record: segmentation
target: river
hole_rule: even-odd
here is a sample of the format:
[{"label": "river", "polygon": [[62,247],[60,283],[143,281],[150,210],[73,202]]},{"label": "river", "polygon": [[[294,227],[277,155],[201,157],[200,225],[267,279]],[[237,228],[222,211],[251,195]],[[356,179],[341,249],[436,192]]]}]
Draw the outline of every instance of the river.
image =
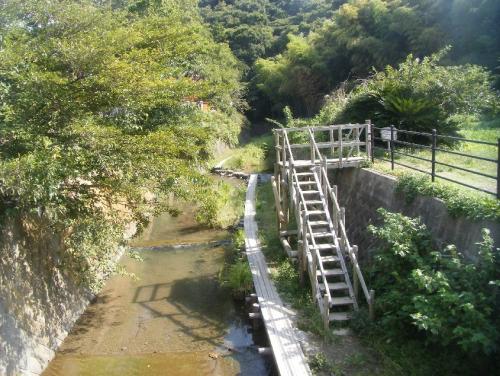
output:
[{"label": "river", "polygon": [[[56,376],[86,375],[91,376],[108,375],[268,375],[273,373],[271,363],[259,355],[242,307],[234,302],[228,291],[220,287],[217,277],[224,260],[224,248],[213,243],[227,238],[227,232],[205,229],[194,223],[192,211],[187,210],[174,219],[169,214],[159,215],[132,245],[143,258],[142,262],[125,255],[120,261],[128,271],[135,274],[138,279],[118,275],[109,279],[103,289],[78,321],[42,376]],[[198,243],[197,247],[183,247],[177,249],[172,245]]]}]

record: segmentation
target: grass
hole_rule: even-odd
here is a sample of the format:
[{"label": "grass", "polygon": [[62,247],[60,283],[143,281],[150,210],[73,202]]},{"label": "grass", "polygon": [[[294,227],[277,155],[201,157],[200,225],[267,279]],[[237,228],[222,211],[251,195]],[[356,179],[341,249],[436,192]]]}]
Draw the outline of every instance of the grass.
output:
[{"label": "grass", "polygon": [[218,277],[221,285],[230,289],[233,296],[238,299],[243,299],[253,288],[253,281],[249,265],[246,259],[244,251],[244,232],[241,228],[233,233],[231,243],[225,247],[225,258],[223,266],[219,273]]},{"label": "grass", "polygon": [[245,189],[241,182],[234,180],[225,181],[213,176],[213,183],[207,192],[208,197],[203,201],[198,203],[199,207],[196,216],[197,221],[202,224],[217,228],[226,228],[234,224],[240,219],[243,214],[243,205],[245,193]]},{"label": "grass", "polygon": [[254,172],[261,172],[270,171],[273,166],[272,162],[274,141],[273,135],[269,134],[258,137],[252,139],[247,143],[236,148],[228,150],[218,158],[221,160],[231,156],[224,164],[224,168],[241,171],[249,173]]},{"label": "grass", "polygon": [[[500,134],[500,120],[485,121],[481,122],[465,118],[463,120],[464,124],[460,132],[460,136],[469,139],[489,142],[497,144]],[[497,172],[497,164],[492,162],[484,161],[468,157],[459,156],[441,151],[436,151],[436,161],[446,164],[460,167],[475,171],[492,176],[496,176]],[[496,191],[496,180],[445,166],[436,164],[436,174],[495,193]],[[452,147],[438,146],[443,149],[496,160],[498,156],[497,146],[486,145],[464,142],[462,142]],[[431,172],[431,162],[419,160],[420,159],[395,154],[395,161],[416,167],[429,173]],[[431,160],[431,150],[427,149],[407,148],[398,148],[398,151],[420,158]],[[374,167],[385,172],[392,173],[389,162],[377,160]],[[390,159],[389,153],[378,151],[378,157],[382,156],[387,159]],[[404,167],[396,166],[394,172],[408,171]],[[447,182],[443,179],[439,181]]]}]

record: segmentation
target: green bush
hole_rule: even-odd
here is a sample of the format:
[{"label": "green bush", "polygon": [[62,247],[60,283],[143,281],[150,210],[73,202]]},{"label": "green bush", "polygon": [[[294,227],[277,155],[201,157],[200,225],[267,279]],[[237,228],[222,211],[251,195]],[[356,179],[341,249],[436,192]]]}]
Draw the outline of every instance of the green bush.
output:
[{"label": "green bush", "polygon": [[251,291],[253,287],[253,283],[251,271],[247,261],[245,260],[238,260],[236,263],[230,266],[225,277],[224,285],[230,288],[235,296],[242,297],[247,293]]},{"label": "green bush", "polygon": [[198,209],[196,215],[196,220],[200,223],[207,226],[217,228],[226,228],[234,224],[241,216],[243,212],[243,204],[244,190],[240,187],[234,186],[224,181],[218,180],[212,180],[212,183],[204,187],[200,187],[196,195],[198,199]]},{"label": "green bush", "polygon": [[370,226],[369,231],[383,243],[376,253],[371,270],[371,284],[377,293],[376,308],[379,324],[387,337],[396,340],[419,338],[423,344],[449,350],[454,349],[465,355],[492,356],[498,353],[498,342],[500,338],[499,319],[500,254],[497,249],[493,249],[493,243],[488,230],[484,230],[477,263],[467,262],[454,246],[449,246],[441,251],[434,250],[429,232],[419,219],[408,218],[398,213],[391,213],[379,208],[384,223],[381,227]]},{"label": "green bush", "polygon": [[377,73],[353,91],[343,111],[338,117],[340,121],[363,121],[370,118],[378,127],[394,125],[398,128],[422,132],[429,132],[434,128],[441,134],[452,134],[457,132],[460,124],[453,119],[456,114],[466,114],[470,115],[495,112],[499,102],[498,97],[491,86],[492,76],[484,69],[476,65],[445,66],[438,64],[449,49],[443,51],[421,60],[410,55],[396,69],[388,65],[384,71]]},{"label": "green bush", "polygon": [[234,248],[238,250],[244,250],[245,244],[245,234],[244,230],[240,228],[233,234],[232,240]]},{"label": "green bush", "polygon": [[450,214],[455,217],[465,217],[474,220],[490,220],[500,222],[500,200],[473,193],[468,194],[459,189],[438,183],[433,183],[427,176],[408,173],[402,173],[398,178],[396,188],[397,191],[404,193],[407,203],[411,202],[419,195],[434,197],[441,199],[445,204]]}]

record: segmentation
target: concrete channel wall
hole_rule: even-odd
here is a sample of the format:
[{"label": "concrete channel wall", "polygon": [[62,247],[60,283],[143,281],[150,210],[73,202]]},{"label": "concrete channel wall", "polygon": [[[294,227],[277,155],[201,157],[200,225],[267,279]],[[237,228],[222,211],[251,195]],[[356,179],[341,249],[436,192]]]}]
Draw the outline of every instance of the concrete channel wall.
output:
[{"label": "concrete channel wall", "polygon": [[393,212],[398,212],[411,217],[420,217],[432,234],[437,246],[441,248],[449,244],[454,244],[467,258],[474,260],[477,255],[478,247],[476,243],[482,241],[481,228],[489,228],[496,247],[500,247],[500,224],[489,221],[474,221],[464,218],[454,218],[449,215],[446,206],[441,200],[429,197],[418,197],[410,204],[406,203],[404,194],[396,192],[396,182],[395,178],[370,169],[344,169],[331,172],[331,183],[338,186],[339,193],[339,205],[346,207],[346,216],[347,230],[351,243],[359,246],[361,258],[365,257],[376,244],[374,240],[366,231],[368,224],[381,224],[377,209],[381,207]]},{"label": "concrete channel wall", "polygon": [[[55,352],[93,297],[89,292],[75,284],[69,276],[63,274],[57,266],[60,261],[61,238],[43,231],[33,232],[34,227],[25,222],[12,220],[2,224],[0,231],[0,376],[21,375],[40,375],[54,356]],[[135,232],[135,225],[126,232],[129,237]],[[117,257],[124,251],[117,249]]]}]

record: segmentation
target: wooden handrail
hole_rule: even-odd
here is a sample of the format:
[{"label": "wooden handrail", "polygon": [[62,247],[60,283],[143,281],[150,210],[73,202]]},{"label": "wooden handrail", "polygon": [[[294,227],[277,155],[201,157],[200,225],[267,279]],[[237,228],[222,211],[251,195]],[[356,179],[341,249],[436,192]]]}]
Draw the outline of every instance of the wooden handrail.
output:
[{"label": "wooden handrail", "polygon": [[329,183],[326,171],[322,168],[321,170],[324,178],[326,180],[329,194],[331,198],[333,209],[336,213],[339,223],[339,229],[340,237],[344,250],[347,250],[346,254],[347,253],[355,270],[357,275],[364,294],[368,304],[371,305],[370,293],[367,287],[363,276],[356,256],[353,251],[348,239],[346,231],[345,226],[344,220],[340,214],[341,210],[338,203],[338,200],[334,192]]},{"label": "wooden handrail", "polygon": [[[343,159],[348,165],[352,165],[348,158],[355,153],[359,157],[359,150],[361,146],[366,146],[368,152],[371,138],[367,136],[366,141],[359,141],[363,131],[368,135],[367,124],[343,124],[317,127],[285,128],[274,130],[277,139],[277,143],[282,142],[281,147],[277,151],[277,155],[282,154],[281,163],[275,164],[281,168],[282,184],[288,185],[289,196],[283,198],[283,216],[289,212],[290,208],[294,208],[297,223],[299,227],[297,231],[298,237],[302,239],[301,260],[300,269],[309,275],[315,297],[323,308],[322,312],[326,325],[329,321],[329,311],[333,303],[332,293],[328,287],[327,275],[321,259],[321,255],[310,221],[310,213],[312,209],[308,209],[301,185],[301,181],[297,169],[311,167],[313,182],[318,188],[322,207],[325,214],[329,230],[333,236],[332,246],[339,259],[340,266],[345,276],[345,282],[350,295],[353,301],[353,309],[358,309],[357,295],[360,285],[370,310],[370,316],[373,317],[373,291],[369,291],[360,268],[357,256],[357,247],[351,245],[347,236],[344,209],[339,206],[337,194],[330,184],[328,177],[328,165],[333,162],[321,150],[327,148],[338,149],[339,154],[337,162],[334,154],[333,161],[342,169]],[[288,135],[293,132],[306,132],[310,141],[306,144],[291,144]],[[293,150],[299,150],[310,147],[310,161],[304,160],[296,161],[293,154]],[[330,131],[330,142],[316,142],[315,132]],[[354,288],[348,273],[347,264],[345,257],[349,257],[351,263]],[[324,294],[320,287],[319,276],[325,285]],[[336,129],[340,134],[336,141],[332,135]],[[344,147],[349,151],[344,158],[343,151]],[[356,139],[352,140],[351,135],[355,135]]]},{"label": "wooden handrail", "polygon": [[[318,159],[322,160],[321,159],[322,156],[320,151],[316,143],[311,127],[307,127],[308,130],[311,146],[313,148],[315,156],[316,155],[318,155]],[[312,161],[314,164],[317,158],[313,158]]]},{"label": "wooden handrail", "polygon": [[336,124],[332,125],[325,126],[303,127],[299,127],[281,128],[277,128],[273,130],[273,132],[280,133],[284,133],[300,131],[305,131],[307,127],[308,128],[312,128],[313,132],[324,131],[332,129],[335,129],[341,126],[345,129],[363,128],[367,125],[365,124]]},{"label": "wooden handrail", "polygon": [[288,151],[290,158],[291,165],[293,166],[295,162],[294,159],[290,144],[289,140],[288,135],[285,131],[284,133],[284,136],[286,148],[288,149]]},{"label": "wooden handrail", "polygon": [[[313,257],[316,257],[317,263],[318,266],[319,264],[319,268],[321,275],[322,279],[325,285],[325,293],[327,297],[329,304],[329,306],[332,301],[332,299],[331,294],[328,287],[328,283],[326,278],[326,274],[321,259],[320,253],[315,240],[313,234],[312,228],[308,220],[307,223],[308,232],[310,235],[312,246],[315,251]],[[307,213],[307,217],[309,216]]]},{"label": "wooden handrail", "polygon": [[[328,208],[325,206],[325,212],[327,219],[329,223],[329,227],[334,236],[333,240],[335,246],[338,251],[339,260],[341,265],[341,268],[345,274],[347,270],[344,259],[341,254],[340,246],[337,235],[333,227],[333,223],[332,223]],[[312,169],[316,183],[320,186],[319,176],[316,169]],[[348,286],[349,291],[352,292],[353,290],[350,280],[346,277],[345,282]],[[326,174],[326,169],[320,168],[322,173]],[[354,306],[357,310],[357,303],[354,298]],[[320,195],[324,197],[322,193]],[[329,188],[329,183],[328,186]]]}]

